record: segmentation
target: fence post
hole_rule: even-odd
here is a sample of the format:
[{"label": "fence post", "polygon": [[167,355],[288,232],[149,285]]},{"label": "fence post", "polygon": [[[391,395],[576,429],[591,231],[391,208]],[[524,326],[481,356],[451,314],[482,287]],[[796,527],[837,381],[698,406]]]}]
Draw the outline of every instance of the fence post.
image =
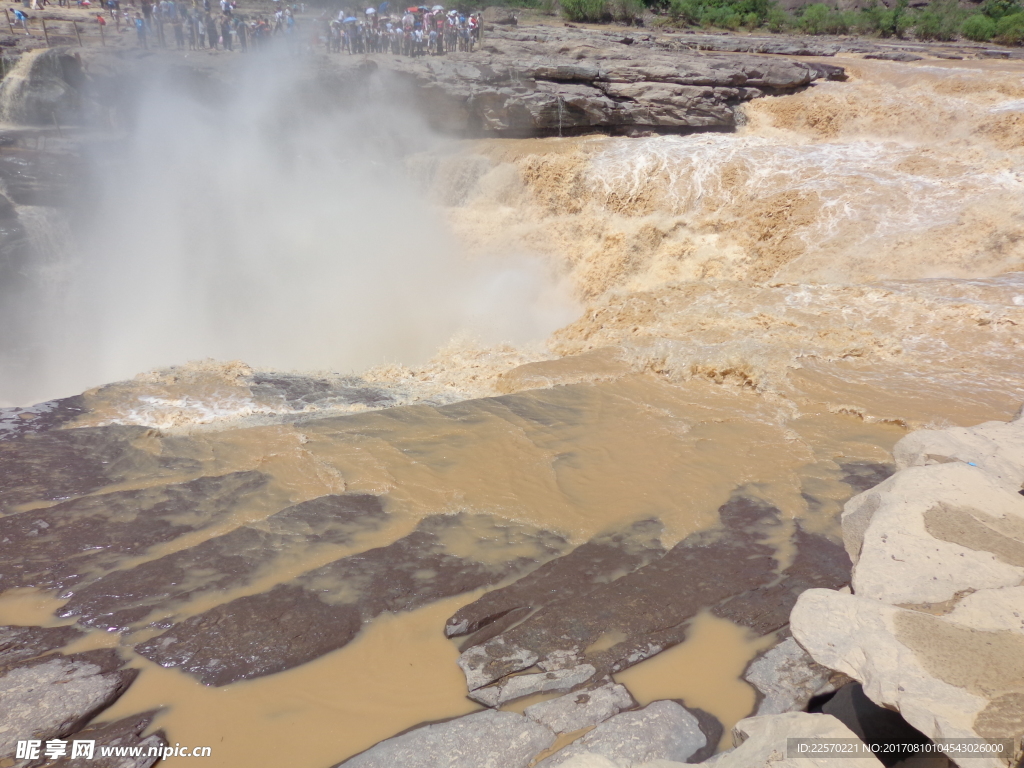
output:
[{"label": "fence post", "polygon": [[100,29],[101,43],[105,48],[105,42],[104,25],[100,24],[99,27]]},{"label": "fence post", "polygon": [[78,26],[77,25],[77,21],[74,21],[73,23],[79,47],[82,47],[82,43]]},{"label": "fence post", "polygon": [[45,19],[41,19],[41,22],[44,34],[44,37],[47,47],[50,47],[47,28],[46,29]]},{"label": "fence post", "polygon": [[10,16],[8,9],[4,8],[5,15],[7,19],[7,22],[9,26],[11,34],[15,35],[13,25],[11,21]]}]

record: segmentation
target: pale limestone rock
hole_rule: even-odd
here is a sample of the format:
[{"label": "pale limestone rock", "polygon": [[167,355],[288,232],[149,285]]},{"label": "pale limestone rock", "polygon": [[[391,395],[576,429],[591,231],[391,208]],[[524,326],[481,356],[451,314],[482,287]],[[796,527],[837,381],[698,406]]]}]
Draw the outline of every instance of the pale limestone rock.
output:
[{"label": "pale limestone rock", "polygon": [[856,738],[855,734],[837,719],[829,715],[793,712],[777,715],[752,717],[739,721],[733,729],[733,738],[738,747],[701,765],[721,768],[880,768],[882,763],[872,756],[855,757],[843,759],[807,757],[787,759],[787,738]]},{"label": "pale limestone rock", "polygon": [[554,743],[555,735],[547,728],[517,713],[487,710],[445,722],[424,726],[383,741],[366,751],[342,763],[347,768],[435,768],[442,765],[448,768],[526,768],[534,756]]},{"label": "pale limestone rock", "polygon": [[588,663],[574,667],[545,672],[509,676],[497,684],[472,691],[468,694],[470,698],[490,707],[497,707],[507,702],[537,693],[568,691],[592,678],[596,673],[596,668]]},{"label": "pale limestone rock", "polygon": [[974,465],[1005,482],[1020,488],[1024,482],[1024,420],[1017,420],[1009,423],[994,421],[967,428],[957,427],[941,430],[920,430],[901,439],[894,448],[893,454],[898,469],[947,462],[961,462]]},{"label": "pale limestone rock", "polygon": [[[965,624],[986,608],[1016,603],[1011,612],[1024,613],[1019,592],[972,596],[963,609],[942,617],[880,603],[876,600],[814,588],[801,595],[790,617],[793,635],[819,663],[841,671],[862,682],[864,691],[875,703],[895,709],[912,725],[932,738],[1019,738],[1024,731],[1024,632],[1017,630],[984,631]],[[1005,768],[1007,762],[994,758],[976,758],[970,764],[977,768]],[[1007,625],[1001,619],[990,619],[986,626],[999,627]]]},{"label": "pale limestone rock", "polygon": [[817,664],[793,638],[789,637],[753,661],[749,666],[744,676],[745,680],[756,688],[762,695],[756,715],[771,715],[804,710],[812,697],[835,690],[832,683],[833,671]]},{"label": "pale limestone rock", "polygon": [[523,713],[528,717],[552,729],[557,733],[567,733],[598,724],[606,720],[622,711],[636,706],[636,702],[624,686],[612,682],[594,689],[574,692],[550,701],[542,702],[526,708]]},{"label": "pale limestone rock", "polygon": [[696,717],[678,703],[666,700],[653,702],[643,709],[619,714],[601,724],[570,745],[537,764],[537,768],[551,768],[564,765],[571,759],[588,754],[602,755],[620,768],[625,768],[658,759],[684,762],[707,745],[707,740]]},{"label": "pale limestone rock", "polygon": [[960,462],[904,469],[872,489],[849,500],[843,512],[844,542],[855,563],[852,582],[854,594],[893,604],[924,604],[945,602],[968,590],[1014,586],[1024,582],[1024,498],[1012,487],[980,469]]}]

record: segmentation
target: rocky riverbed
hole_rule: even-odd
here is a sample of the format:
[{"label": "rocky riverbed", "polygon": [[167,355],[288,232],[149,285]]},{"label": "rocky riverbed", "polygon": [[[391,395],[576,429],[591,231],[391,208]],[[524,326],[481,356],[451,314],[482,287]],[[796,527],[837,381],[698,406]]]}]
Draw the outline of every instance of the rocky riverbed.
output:
[{"label": "rocky riverbed", "polygon": [[[932,739],[1012,739],[1014,756],[971,761],[994,768],[1015,764],[1024,730],[1024,673],[1018,668],[1023,634],[1024,418],[1013,422],[914,432],[895,445],[896,473],[879,483],[868,473],[841,516],[845,550],[797,525],[785,536],[793,547],[788,565],[773,562],[782,524],[777,509],[739,493],[719,511],[721,526],[686,538],[668,551],[659,543],[660,524],[652,519],[570,549],[554,534],[457,516],[424,521],[404,540],[311,570],[290,584],[236,600],[177,624],[135,647],[136,652],[216,686],[285,669],[338,648],[380,611],[398,612],[502,579],[508,583],[459,609],[443,627],[449,637],[465,636],[459,661],[470,697],[489,707],[481,712],[411,730],[342,763],[347,766],[552,766],[640,768],[700,762],[716,751],[723,730],[714,716],[678,701],[660,700],[641,707],[612,675],[684,640],[693,615],[706,608],[758,633],[793,634],[751,663],[744,675],[760,694],[755,716],[735,725],[732,747],[703,765],[737,766],[784,765],[785,738],[899,739],[925,745]],[[255,471],[133,491],[94,492],[140,460],[141,431],[121,428],[54,430],[62,404],[7,414],[21,429],[0,442],[5,508],[36,499],[82,496],[42,510],[10,511],[3,519],[4,587],[53,587],[72,599],[58,612],[81,625],[124,628],[176,603],[195,588],[224,590],[286,553],[289,539],[335,543],[380,525],[387,514],[375,496],[335,495],[314,499],[200,544],[126,569],[112,560],[154,551],[159,543],[211,524],[269,481]],[[94,739],[111,744],[163,745],[163,733],[144,734],[154,712],[96,724],[137,675],[114,648],[73,652],[84,631],[70,625],[4,627],[0,649],[0,750],[9,755],[18,739]],[[451,552],[455,540],[496,525],[509,551],[476,563]],[[538,692],[563,694],[514,713],[493,708]],[[182,471],[181,458],[151,464],[156,475]],[[322,599],[341,590],[356,591],[341,604]],[[878,765],[872,756],[850,764]]]}]

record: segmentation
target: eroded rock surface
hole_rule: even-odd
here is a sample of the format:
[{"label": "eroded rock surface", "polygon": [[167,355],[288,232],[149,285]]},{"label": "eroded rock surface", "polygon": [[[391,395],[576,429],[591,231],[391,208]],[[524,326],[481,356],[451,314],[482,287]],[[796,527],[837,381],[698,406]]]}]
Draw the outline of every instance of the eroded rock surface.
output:
[{"label": "eroded rock surface", "polygon": [[0,755],[13,755],[17,740],[61,738],[77,731],[94,716],[119,698],[138,674],[138,670],[123,668],[124,660],[113,649],[102,649],[66,656],[57,654],[38,658],[7,670],[0,677]]},{"label": "eroded rock surface", "polygon": [[370,749],[340,764],[348,768],[439,768],[526,768],[536,754],[550,747],[555,742],[555,734],[543,725],[516,713],[489,710],[441,723],[427,725],[381,742]]},{"label": "eroded rock surface", "polygon": [[[467,648],[459,658],[472,698],[492,706],[539,691],[567,691],[618,672],[686,639],[690,620],[700,611],[711,606],[715,613],[764,635],[785,625],[798,593],[812,586],[842,587],[849,579],[849,561],[839,544],[797,528],[792,534],[797,553],[781,575],[777,571],[776,552],[770,541],[784,523],[775,507],[739,494],[720,509],[721,529],[692,535],[660,557],[609,580],[585,579],[576,582],[564,600],[552,580],[542,606],[536,609],[528,599],[524,603],[534,611],[512,627]],[[509,586],[509,598],[484,596],[485,610],[471,605],[449,620],[449,631],[472,627],[472,617],[495,615],[497,605],[511,617],[514,606],[533,590],[545,592],[545,573],[536,572],[531,590]],[[581,549],[547,566],[548,573],[556,574],[574,558],[585,562]],[[515,676],[536,664],[541,671]],[[646,558],[657,551],[643,546]]]},{"label": "eroded rock surface", "polygon": [[[680,704],[665,700],[654,702],[639,710],[621,713],[602,723],[573,743],[537,764],[544,768],[560,766],[578,755],[593,754],[607,758],[618,764],[632,765],[657,760],[667,760],[684,763],[713,751],[714,743],[708,751],[709,739],[697,717]],[[720,725],[715,741],[722,733]]]},{"label": "eroded rock surface", "polygon": [[32,501],[53,501],[93,492],[121,479],[128,472],[148,472],[156,476],[174,471],[198,470],[198,464],[187,459],[154,456],[133,444],[135,440],[144,439],[149,431],[141,427],[110,426],[104,427],[46,431],[41,434],[27,434],[15,439],[0,439],[0,515],[15,505]]},{"label": "eroded rock surface", "polygon": [[77,628],[64,626],[51,628],[35,626],[1,626],[0,631],[0,671],[53,651],[80,637],[85,633]]},{"label": "eroded rock surface", "polygon": [[840,764],[842,768],[882,768],[882,763],[872,756],[845,757],[839,760],[833,757],[807,756],[796,758],[787,758],[787,738],[855,739],[856,735],[835,717],[824,714],[794,713],[746,718],[738,722],[733,730],[733,738],[736,748],[713,759],[704,765],[720,768],[832,768]]},{"label": "eroded rock surface", "polygon": [[756,712],[758,716],[779,714],[796,711],[804,711],[813,697],[833,691],[846,680],[844,676],[815,662],[793,637],[789,637],[760,656],[749,665],[743,678],[759,692],[759,702]]},{"label": "eroded rock surface", "polygon": [[[215,477],[203,477],[189,482],[72,499],[44,509],[31,510],[5,516],[0,537],[0,591],[18,587],[67,589],[116,568],[122,557],[141,554],[155,545],[173,540],[185,533],[201,529],[227,517],[238,507],[264,490],[268,477],[259,472],[247,471]],[[5,446],[17,446],[13,441],[0,444],[0,450]],[[90,430],[72,430],[69,434]],[[49,438],[50,434],[33,437]]]},{"label": "eroded rock surface", "polygon": [[595,688],[583,690],[530,706],[523,711],[526,716],[546,726],[557,733],[568,733],[596,725],[625,710],[632,709],[638,705],[624,686],[609,682]]},{"label": "eroded rock surface", "polygon": [[[348,644],[366,622],[386,611],[394,613],[415,608],[526,572],[560,552],[566,546],[563,538],[547,532],[516,527],[485,515],[437,515],[422,520],[414,532],[389,545],[337,560],[264,593],[243,597],[182,621],[158,636],[135,647],[139,653],[163,666],[181,668],[210,685],[219,685],[281,671],[301,664]],[[490,542],[494,558],[485,563],[451,553],[457,546],[476,539]]]},{"label": "eroded rock surface", "polygon": [[[736,125],[735,107],[755,97],[801,89],[820,77],[819,69],[801,62],[735,54],[697,54],[650,38],[636,46],[636,40],[553,27],[491,31],[478,51],[435,58],[405,58],[381,57],[375,64],[383,71],[414,84],[419,102],[435,124],[451,132],[520,135],[567,133],[597,129],[620,131],[651,129],[667,130],[728,129]],[[342,61],[334,66],[353,68],[360,64]]]},{"label": "eroded rock surface", "polygon": [[380,528],[386,516],[379,497],[361,494],[344,494],[321,497],[292,506],[260,522],[244,526],[200,544],[130,568],[111,572],[78,590],[57,614],[63,617],[77,616],[82,624],[109,629],[123,629],[134,623],[143,621],[155,610],[166,611],[200,594],[234,588],[247,584],[272,567],[277,560],[316,544],[341,544],[351,542],[359,533]]},{"label": "eroded rock surface", "polygon": [[[818,588],[803,593],[792,613],[792,634],[817,662],[858,680],[873,703],[899,712],[907,722],[929,738],[1012,738],[1018,746],[1024,733],[1024,557],[1024,499],[1019,491],[1024,472],[1024,421],[989,423],[967,429],[927,430],[907,436],[893,450],[901,470],[880,485],[848,501],[843,514],[845,545],[854,559],[853,595]],[[1017,753],[1011,757],[976,757],[971,764],[995,768],[1020,759]]]},{"label": "eroded rock surface", "polygon": [[[93,759],[65,757],[46,763],[46,768],[149,768],[160,759],[159,755],[153,756],[149,754],[150,750],[167,746],[166,736],[161,729],[147,736],[143,736],[143,732],[150,726],[157,713],[153,711],[131,716],[114,722],[93,724],[77,733],[73,738],[81,740],[94,740],[98,748]],[[142,752],[139,756],[103,756],[99,750],[100,745],[113,747],[136,748]]]}]

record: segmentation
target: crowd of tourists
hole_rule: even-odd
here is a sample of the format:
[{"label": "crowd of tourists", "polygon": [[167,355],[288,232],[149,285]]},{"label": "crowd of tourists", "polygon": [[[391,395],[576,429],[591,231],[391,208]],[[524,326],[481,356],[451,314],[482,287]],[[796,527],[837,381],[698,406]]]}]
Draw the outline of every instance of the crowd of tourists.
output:
[{"label": "crowd of tourists", "polygon": [[409,7],[401,14],[389,13],[389,2],[385,1],[377,8],[366,8],[360,19],[348,10],[340,11],[334,20],[321,16],[322,37],[329,52],[368,53],[388,53],[412,56],[431,54],[438,55],[455,51],[471,51],[479,41],[480,19],[477,13],[466,15],[456,10],[446,10],[442,5]]},{"label": "crowd of tourists", "polygon": [[[124,0],[128,7],[123,9],[121,0],[99,0],[117,29],[134,28],[139,47],[175,47],[181,50],[238,50],[243,52],[263,45],[280,34],[295,40],[298,36],[298,15],[305,12],[305,4],[285,5],[278,0],[272,13],[242,16],[236,12],[237,0],[138,0]],[[325,11],[316,19],[304,19],[302,37],[313,47],[323,46],[330,53],[390,53],[409,56],[438,55],[455,51],[471,51],[479,41],[481,22],[478,13],[466,14],[437,5],[408,7],[401,13],[389,12],[389,1],[385,0],[380,6],[359,11],[347,8],[336,13]],[[97,13],[97,22],[104,27],[109,24],[103,13]],[[77,0],[81,4],[90,4],[92,0]],[[219,1],[219,13],[212,5]]]}]

